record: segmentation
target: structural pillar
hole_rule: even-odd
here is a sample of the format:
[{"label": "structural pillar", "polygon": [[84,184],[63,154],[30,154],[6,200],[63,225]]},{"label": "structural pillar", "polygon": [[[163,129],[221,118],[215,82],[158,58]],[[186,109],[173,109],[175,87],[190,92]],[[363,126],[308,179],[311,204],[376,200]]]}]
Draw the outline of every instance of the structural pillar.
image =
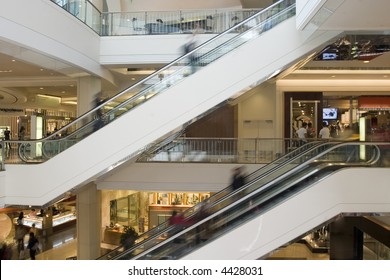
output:
[{"label": "structural pillar", "polygon": [[93,260],[101,256],[100,249],[101,237],[100,239],[101,225],[101,192],[99,191],[94,183],[90,183],[81,188],[77,195],[76,203],[77,215],[77,260]]},{"label": "structural pillar", "polygon": [[91,109],[95,106],[94,102],[96,94],[100,92],[101,92],[101,79],[97,77],[89,76],[85,77],[79,78],[78,82],[77,99],[77,116],[79,116],[83,114]]},{"label": "structural pillar", "polygon": [[42,224],[42,230],[41,237],[40,241],[44,250],[47,248],[52,248],[53,246],[53,241],[51,238],[47,238],[53,234],[53,210],[51,206],[44,211],[43,212],[42,219],[43,217]]}]

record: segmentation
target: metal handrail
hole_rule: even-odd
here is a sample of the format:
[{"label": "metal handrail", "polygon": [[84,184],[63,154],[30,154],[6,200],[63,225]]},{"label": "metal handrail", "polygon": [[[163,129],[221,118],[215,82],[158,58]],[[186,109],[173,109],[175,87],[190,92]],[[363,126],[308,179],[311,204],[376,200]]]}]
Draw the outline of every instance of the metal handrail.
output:
[{"label": "metal handrail", "polygon": [[[157,247],[160,247],[170,242],[174,239],[192,230],[198,226],[232,209],[243,202],[250,200],[261,193],[265,193],[274,186],[278,186],[278,192],[273,193],[272,197],[289,188],[290,184],[285,185],[281,187],[279,184],[285,179],[289,177],[298,174],[302,170],[314,163],[317,165],[316,171],[308,172],[305,176],[299,178],[304,179],[314,172],[315,173],[319,170],[328,167],[335,167],[335,163],[322,163],[317,160],[335,150],[344,146],[356,146],[367,145],[374,146],[375,152],[372,153],[372,157],[364,162],[359,162],[355,164],[349,163],[348,165],[344,164],[339,165],[339,167],[344,167],[356,165],[357,166],[372,166],[378,163],[380,156],[380,151],[377,145],[382,145],[385,143],[355,143],[349,142],[347,143],[336,143],[329,148],[323,151],[295,166],[275,179],[261,186],[256,188],[252,191],[248,192],[248,189],[255,184],[261,179],[250,182],[237,192],[233,192],[223,198],[220,202],[227,201],[224,206],[220,207],[217,211],[201,220],[191,225],[171,236],[159,243],[154,247],[146,250],[135,256],[135,260],[141,258],[149,253]],[[114,258],[116,259],[122,259],[131,249],[126,252],[121,253]],[[301,154],[299,157],[305,158],[310,152],[308,151]],[[258,205],[252,205],[251,209],[256,207]],[[264,197],[263,202],[269,198]],[[247,211],[251,211],[248,207]],[[169,228],[165,231],[168,232]],[[234,197],[238,195],[236,199]]]},{"label": "metal handrail", "polygon": [[[43,142],[58,138],[65,144],[60,146],[59,153],[68,148],[72,143],[76,143],[96,130],[107,124],[117,118],[153,97],[164,92],[169,88],[187,78],[191,67],[188,57],[196,54],[202,60],[201,67],[203,67],[217,59],[221,56],[231,52],[241,45],[254,39],[262,34],[264,25],[268,22],[273,22],[273,26],[281,22],[294,15],[295,8],[295,4],[285,7],[285,5],[291,1],[286,0],[282,0],[267,8],[232,27],[199,46],[192,51],[175,60],[137,83],[105,101],[101,105],[90,110],[46,138],[21,142],[21,146],[28,145],[39,149]],[[254,27],[242,33],[238,32],[243,26],[249,25],[250,22]],[[39,154],[39,158],[32,158],[32,162],[43,161],[48,160]],[[101,119],[96,117],[99,112],[103,112]],[[18,151],[29,151],[22,148]],[[164,76],[164,79],[160,80],[160,75]],[[107,111],[104,111],[106,107],[111,108]],[[29,159],[25,155],[24,159]],[[278,18],[273,17],[277,14]],[[34,157],[33,153],[30,157]]]},{"label": "metal handrail", "polygon": [[215,9],[193,10],[157,11],[121,12],[101,12],[94,4],[87,0],[72,1],[72,4],[67,0],[50,0],[54,3],[74,16],[94,31],[101,36],[110,36],[164,34],[174,33],[179,34],[192,33],[195,29],[200,32],[217,34],[227,29],[238,22],[256,13],[262,9]]},{"label": "metal handrail", "polygon": [[[329,143],[313,142],[302,146],[282,157],[259,169],[248,175],[246,177],[245,181],[249,183],[255,180],[257,181],[265,177],[279,169],[295,161],[304,154],[305,155],[310,152],[316,151],[320,147],[325,147],[334,145],[336,143]],[[190,208],[183,212],[183,215],[187,221],[192,218],[198,210],[203,208],[207,205],[208,208],[218,204],[222,201],[228,199],[237,193],[238,191],[231,192],[231,186],[227,186],[227,187],[205,200]],[[137,243],[134,247],[135,248],[145,243],[145,238],[151,239],[156,238],[161,235],[161,231],[169,232],[171,229],[168,222],[165,222],[153,229],[139,236]],[[118,248],[103,256],[99,259],[110,257],[114,254],[120,252],[123,247],[119,246]]]}]

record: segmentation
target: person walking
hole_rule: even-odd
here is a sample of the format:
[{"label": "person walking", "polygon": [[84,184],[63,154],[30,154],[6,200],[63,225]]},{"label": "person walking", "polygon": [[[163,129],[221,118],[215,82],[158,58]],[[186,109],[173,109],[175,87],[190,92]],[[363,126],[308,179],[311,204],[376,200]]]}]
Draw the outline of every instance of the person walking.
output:
[{"label": "person walking", "polygon": [[[11,133],[9,129],[7,128],[9,127],[6,127],[4,133],[4,140],[7,141],[11,140],[10,135]],[[11,143],[7,142],[5,147],[11,149]]]},{"label": "person walking", "polygon": [[26,134],[25,127],[23,126],[21,126],[19,132],[19,140],[25,140],[25,132]]},{"label": "person walking", "polygon": [[[98,108],[96,111],[94,129],[95,132],[104,126],[104,118],[103,120],[104,115],[103,108]],[[94,102],[95,102],[95,107],[98,107],[104,103],[105,101],[101,92],[100,92],[96,94]]]},{"label": "person walking", "polygon": [[296,132],[297,135],[299,139],[299,144],[300,146],[306,144],[307,142],[307,123],[303,123],[301,128],[299,128]]},{"label": "person walking", "polygon": [[30,256],[31,260],[35,260],[37,258],[35,258],[38,248],[39,243],[38,240],[35,236],[34,232],[30,232],[29,234],[29,238],[27,248],[30,252]]},{"label": "person walking", "polygon": [[233,173],[231,181],[231,185],[233,190],[234,191],[238,189],[244,185],[245,183],[245,177],[242,171],[242,167],[235,167],[237,168],[233,169]]},{"label": "person walking", "polygon": [[23,224],[24,214],[24,212],[20,212],[18,217],[17,220],[15,228],[15,238],[17,246],[17,250],[19,255],[19,258],[22,259],[24,258],[24,237],[26,233],[26,231]]},{"label": "person walking", "polygon": [[[197,33],[198,32],[194,31],[189,40],[184,46],[184,54],[188,54],[189,53],[196,48],[197,44],[196,37]],[[198,65],[198,58],[195,53],[191,53],[188,57],[189,62],[191,67],[191,74],[195,73],[197,69]]]},{"label": "person walking", "polygon": [[330,139],[330,130],[327,123],[325,122],[323,122],[321,130],[319,132],[319,138],[324,139]]}]

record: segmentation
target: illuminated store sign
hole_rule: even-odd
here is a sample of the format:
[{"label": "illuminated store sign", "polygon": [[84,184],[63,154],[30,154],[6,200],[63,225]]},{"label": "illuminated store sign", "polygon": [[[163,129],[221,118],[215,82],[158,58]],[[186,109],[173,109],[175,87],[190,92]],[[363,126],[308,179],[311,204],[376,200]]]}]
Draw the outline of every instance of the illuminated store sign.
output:
[{"label": "illuminated store sign", "polygon": [[359,107],[360,109],[371,110],[389,110],[390,108],[390,97],[386,96],[375,97],[369,96],[371,97],[364,96],[363,97],[359,97],[358,101]]}]

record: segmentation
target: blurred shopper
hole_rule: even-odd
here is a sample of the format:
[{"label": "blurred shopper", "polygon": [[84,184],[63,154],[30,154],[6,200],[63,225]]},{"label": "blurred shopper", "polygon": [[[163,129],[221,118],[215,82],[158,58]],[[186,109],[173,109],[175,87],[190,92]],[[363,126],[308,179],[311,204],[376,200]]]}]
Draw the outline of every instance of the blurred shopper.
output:
[{"label": "blurred shopper", "polygon": [[303,123],[301,128],[299,128],[296,132],[297,135],[299,139],[299,144],[300,146],[306,144],[307,142],[307,123]]},{"label": "blurred shopper", "polygon": [[314,138],[316,137],[316,133],[313,127],[313,125],[310,121],[307,126],[307,137],[310,138]]},{"label": "blurred shopper", "polygon": [[12,247],[11,245],[4,242],[1,247],[0,250],[0,259],[3,260],[11,260],[12,258],[13,252]]},{"label": "blurred shopper", "polygon": [[[184,54],[188,54],[189,53],[196,48],[197,44],[196,36],[197,32],[194,32],[191,36],[187,43],[184,46]],[[198,57],[193,53],[191,53],[188,57],[189,62],[191,66],[191,74],[195,73],[197,69],[198,65]]]},{"label": "blurred shopper", "polygon": [[179,213],[175,210],[174,210],[169,220],[169,224],[172,225],[179,226],[183,226],[184,224],[184,218],[182,214],[183,213]]},{"label": "blurred shopper", "polygon": [[38,240],[35,236],[33,232],[30,232],[29,234],[29,238],[27,248],[30,252],[30,256],[31,260],[35,260],[35,256],[37,252],[39,244]]},{"label": "blurred shopper", "polygon": [[19,130],[19,140],[25,140],[25,135],[26,131],[24,126],[21,126]]},{"label": "blurred shopper", "polygon": [[234,191],[242,187],[245,183],[245,176],[243,172],[243,167],[237,167],[233,169],[233,173],[231,181],[231,185],[233,190]]},{"label": "blurred shopper", "polygon": [[[6,127],[4,133],[4,140],[7,141],[11,140],[10,133],[11,135],[10,129],[9,131],[8,127]],[[5,148],[9,147],[7,148],[11,149],[11,143],[7,142]]]},{"label": "blurred shopper", "polygon": [[[96,110],[95,120],[96,119],[94,126],[94,131],[96,131],[103,127],[104,123],[103,108],[101,107]],[[104,103],[105,101],[101,92],[100,92],[96,94],[94,102],[95,102],[95,107],[98,107]]]},{"label": "blurred shopper", "polygon": [[[174,229],[170,230],[169,235],[172,236],[178,232],[185,228],[185,226],[186,226],[184,217],[182,213],[179,213],[175,210],[174,210],[169,220],[169,224],[174,227],[172,228]],[[184,242],[184,238],[183,236],[179,236],[175,238],[174,243],[182,243]]]},{"label": "blurred shopper", "polygon": [[16,242],[18,254],[19,254],[19,259],[23,259],[24,257],[24,237],[26,233],[26,231],[24,225],[23,226],[24,220],[24,212],[20,212],[18,217],[17,220],[15,228],[15,236],[14,238]]}]

